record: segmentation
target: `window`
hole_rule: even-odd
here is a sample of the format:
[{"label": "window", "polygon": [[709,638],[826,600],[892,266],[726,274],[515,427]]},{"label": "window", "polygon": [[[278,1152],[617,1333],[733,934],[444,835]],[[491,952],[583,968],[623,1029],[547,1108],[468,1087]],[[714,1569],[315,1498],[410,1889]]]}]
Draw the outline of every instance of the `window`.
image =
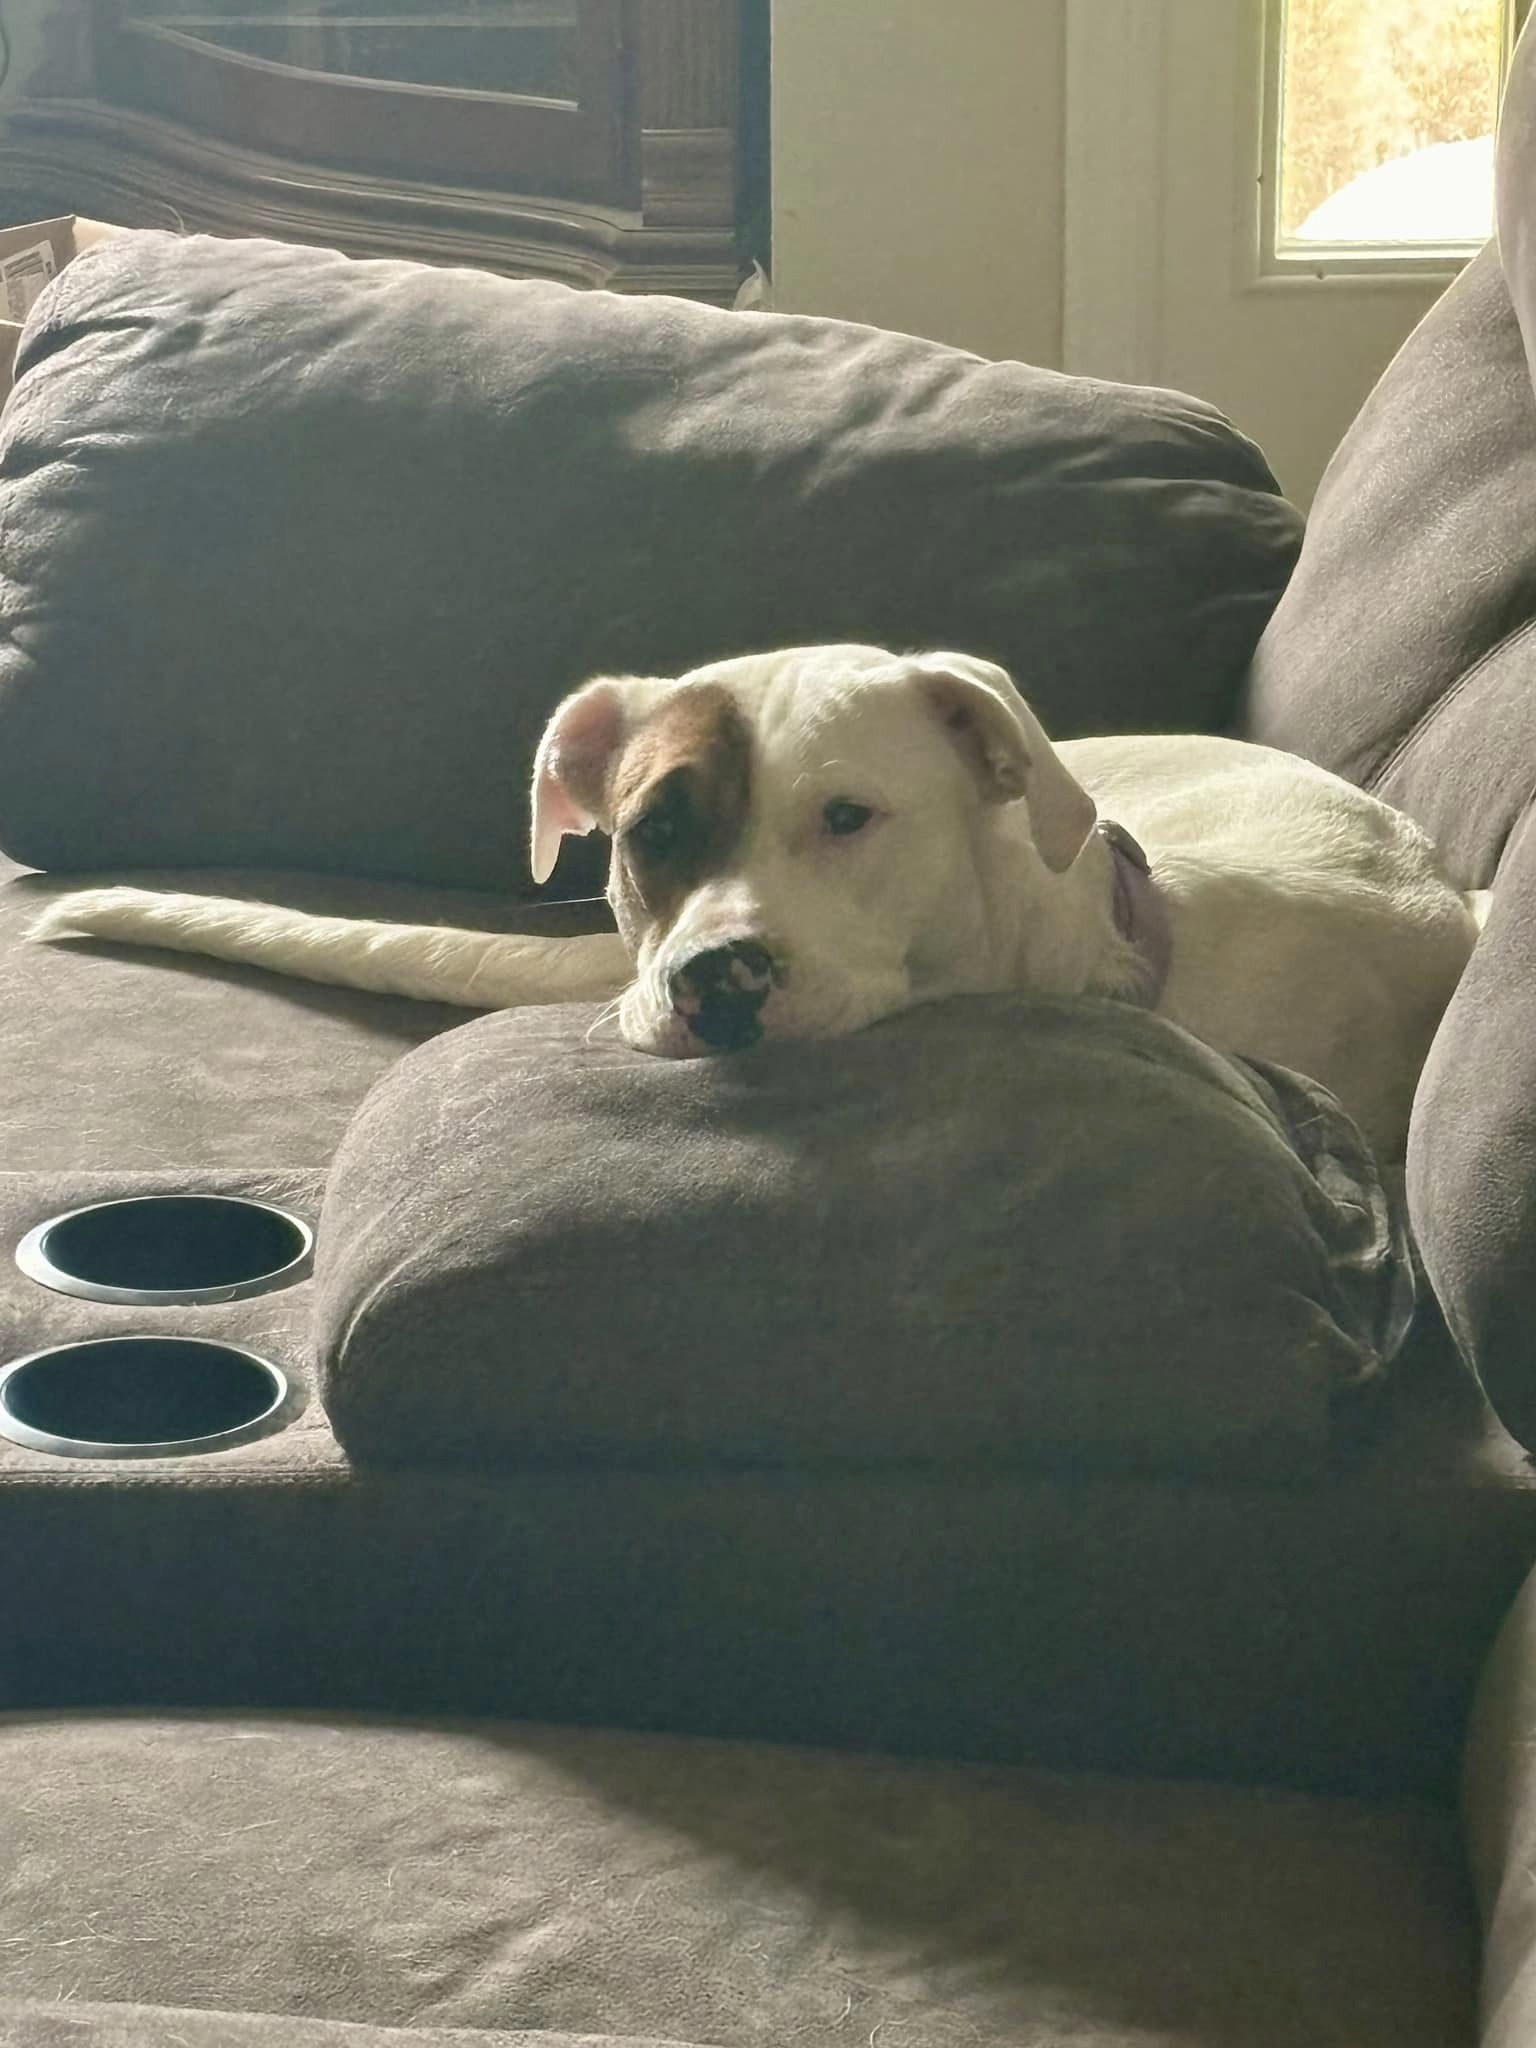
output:
[{"label": "window", "polygon": [[1267,270],[1351,270],[1441,262],[1471,253],[1493,232],[1493,135],[1503,79],[1522,6],[1515,0],[1271,0],[1266,158],[1272,172],[1265,214]]}]

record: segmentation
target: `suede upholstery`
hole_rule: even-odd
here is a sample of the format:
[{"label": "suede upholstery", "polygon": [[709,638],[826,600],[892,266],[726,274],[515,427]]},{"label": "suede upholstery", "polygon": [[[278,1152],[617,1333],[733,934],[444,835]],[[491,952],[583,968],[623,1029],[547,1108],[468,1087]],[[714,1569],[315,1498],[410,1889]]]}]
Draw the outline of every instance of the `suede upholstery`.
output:
[{"label": "suede upholstery", "polygon": [[1254,655],[1241,714],[1242,736],[1313,758],[1413,815],[1433,837],[1454,879],[1467,888],[1489,886],[1526,809],[1536,751],[1536,707],[1526,686],[1536,576],[1526,511],[1536,487],[1536,398],[1498,250],[1491,244],[1437,302],[1386,371],[1337,451],[1315,498],[1301,559]]},{"label": "suede upholstery", "polygon": [[[285,1362],[311,1397],[280,1435],[183,1460],[64,1460],[0,1440],[0,2039],[31,2048],[1110,2048],[1474,2048],[1499,2048],[1531,2038],[1536,1606],[1527,1588],[1483,1677],[1460,1832],[1451,1799],[1478,1669],[1536,1553],[1536,1476],[1426,1308],[1389,1372],[1396,1262],[1374,1179],[1300,1081],[1245,1076],[1128,1015],[1081,1029],[1000,1005],[901,1020],[806,1071],[800,1157],[961,1046],[1003,1108],[987,1129],[942,1063],[934,1087],[955,1129],[885,1113],[867,1146],[887,1182],[979,1145],[1019,1261],[1032,1248],[998,1161],[1010,1140],[1031,1173],[1055,1131],[1168,1087],[1157,1226],[1200,1226],[1203,1287],[1228,1270],[1227,1350],[1182,1351],[1157,1231],[1104,1249],[1150,1298],[1138,1384],[1096,1343],[1058,1389],[1075,1431],[1039,1457],[1050,1414],[1012,1411],[997,1332],[964,1315],[919,1346],[868,1261],[854,1327],[880,1331],[852,1379],[785,1299],[857,1245],[861,1196],[847,1168],[766,1277],[732,1256],[691,1301],[656,1256],[731,1093],[778,1105],[772,1060],[702,1077],[692,1113],[565,1017],[485,1020],[108,947],[30,948],[22,927],[60,878],[0,879],[0,1246],[62,1206],[148,1188],[247,1189],[322,1216],[317,1278],[252,1302],[148,1312],[64,1299],[0,1264],[0,1355],[130,1328],[233,1336]],[[1236,707],[1237,676],[1292,563],[1298,528],[1255,452],[1204,406],[1063,379],[824,322],[760,320],[280,249],[153,237],[85,258],[38,309],[0,436],[0,844],[52,864],[195,866],[194,880],[337,907],[495,925],[595,914],[519,910],[526,752],[550,697],[591,667],[679,664],[755,641],[840,635],[965,643],[1010,662],[1057,731],[1234,723],[1343,766],[1433,822],[1462,881],[1500,880],[1495,916],[1424,1081],[1409,1167],[1429,1273],[1499,1410],[1527,1439],[1528,1152],[1525,618],[1531,461],[1518,114],[1505,125],[1504,272],[1485,255],[1402,355],[1330,475],[1298,573]],[[1242,1220],[1261,1184],[1272,1193],[1268,1283],[1302,1335],[1291,1356],[1236,1284]],[[704,1368],[747,1278],[780,1350]],[[944,1260],[882,1184],[878,1214],[935,1299]],[[939,1205],[988,1251],[987,1291],[1014,1286],[977,1190]],[[1124,1114],[1082,1170],[1102,1209],[1127,1178]],[[1231,1217],[1186,1185],[1214,1117]],[[1379,1397],[1334,1429],[1326,1385],[1365,1377]],[[1094,1100],[1062,1087],[1087,1048],[1109,1053]],[[494,887],[496,896],[366,885],[341,874]],[[1081,1331],[1126,1336],[1076,1276]],[[677,1139],[645,1182],[635,1122]],[[783,1167],[759,1137],[755,1200]],[[1147,1392],[1180,1385],[1182,1433]],[[603,1209],[621,1164],[631,1207]]]},{"label": "suede upholstery", "polygon": [[9,2048],[179,2048],[679,2048],[679,2043],[605,2033],[600,2035],[532,2030],[373,2027],[352,2022],[303,2019],[287,2014],[213,2012],[215,2011],[72,1999],[0,2000],[0,2026]]},{"label": "suede upholstery", "polygon": [[[168,1460],[67,1460],[0,1441],[0,1554],[27,1561],[8,1581],[0,1643],[0,1706],[186,1703],[484,1713],[1095,1769],[1257,1780],[1354,1795],[1444,1795],[1453,1783],[1466,1708],[1484,1649],[1536,1550],[1536,1480],[1426,1324],[1387,1379],[1369,1438],[1307,1484],[1260,1483],[1244,1470],[1202,1481],[1004,1462],[614,1466],[568,1459],[515,1470],[353,1466],[314,1399],[284,1432],[235,1449]],[[225,1307],[130,1310],[56,1295],[0,1265],[0,1328],[9,1354],[132,1328],[227,1337],[271,1356],[312,1389],[312,1308],[321,1279]],[[313,1216],[319,1174],[185,1170],[0,1177],[0,1242],[72,1202],[176,1186],[270,1194]],[[429,1369],[450,1387],[455,1354],[447,1346]]]},{"label": "suede upholstery", "polygon": [[1528,821],[1536,774],[1536,559],[1529,516],[1536,496],[1536,402],[1531,373],[1536,316],[1530,220],[1536,180],[1536,42],[1523,35],[1513,63],[1498,144],[1499,235],[1435,306],[1391,364],[1335,456],[1316,498],[1299,566],[1258,647],[1246,691],[1242,727],[1248,736],[1310,755],[1410,812],[1434,835],[1455,880],[1496,890],[1487,929],[1446,1017],[1419,1087],[1408,1147],[1408,1199],[1423,1262],[1459,1344],[1508,1428],[1536,1448],[1536,1360],[1528,1337],[1536,1311],[1536,1043],[1528,1008],[1536,957],[1536,851]]},{"label": "suede upholstery", "polygon": [[131,1716],[0,1721],[0,1992],[266,2013],[272,2043],[289,2014],[399,2027],[525,2027],[747,2048],[833,2048],[890,2037],[934,2048],[1006,2048],[1069,2041],[1087,2048],[1170,2048],[1181,2042],[1308,2048],[1331,2037],[1361,2048],[1461,2048],[1470,2027],[1474,1965],[1471,1914],[1449,1810],[972,1769],[521,1727]]},{"label": "suede upholstery", "polygon": [[[79,881],[24,874],[0,856],[0,1072],[4,1086],[3,1172],[9,1174],[208,1168],[324,1167],[369,1084],[419,1041],[465,1021],[463,1010],[294,982],[219,963],[85,943],[45,947],[27,943],[26,930],[44,902]],[[606,905],[519,905],[498,897],[269,873],[207,871],[178,874],[176,886],[285,902],[319,911],[558,933],[606,925]],[[58,1019],[84,1019],[89,1028],[56,1028]]]},{"label": "suede upholstery", "polygon": [[[1223,1059],[1164,1021],[1119,1002],[1041,1004],[1005,998],[935,1005],[831,1044],[776,1046],[704,1064],[659,1061],[591,1029],[590,1011],[509,1011],[441,1036],[392,1068],[359,1111],[331,1167],[315,1311],[322,1396],[342,1443],[360,1460],[874,1467],[900,1461],[1009,1468],[1142,1469],[1275,1477],[1320,1469],[1335,1447],[1335,1424],[1375,1388],[1413,1313],[1411,1262],[1376,1165],[1331,1096],[1296,1077]],[[435,1365],[446,1349],[459,1363],[449,1386]]]},{"label": "suede upholstery", "polygon": [[1209,407],[1177,395],[1086,382],[834,321],[734,314],[664,298],[629,298],[268,243],[144,233],[85,252],[32,309],[0,441],[6,541],[0,580],[0,847],[31,866],[276,865],[504,889],[526,887],[526,771],[541,722],[564,689],[613,668],[666,673],[758,647],[836,640],[953,647],[1003,660],[1057,731],[1208,724],[1222,716],[1299,545],[1300,525],[1256,450]]},{"label": "suede upholstery", "polygon": [[1481,1995],[1482,2048],[1522,2048],[1536,2036],[1536,1760],[1536,1580],[1526,1583],[1501,1631],[1480,1686],[1468,1740],[1462,1802],[1469,1859],[1484,1930]]}]

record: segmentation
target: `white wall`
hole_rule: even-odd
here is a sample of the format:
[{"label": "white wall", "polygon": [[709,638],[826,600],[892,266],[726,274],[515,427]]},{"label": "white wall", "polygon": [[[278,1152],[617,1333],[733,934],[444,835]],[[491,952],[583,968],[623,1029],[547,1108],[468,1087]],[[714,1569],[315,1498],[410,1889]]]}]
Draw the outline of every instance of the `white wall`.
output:
[{"label": "white wall", "polygon": [[[894,327],[1001,357],[1187,390],[1220,406],[1263,447],[1286,490],[1305,506],[1334,446],[1405,334],[1444,286],[1446,277],[1249,290],[1238,277],[1257,158],[1257,0],[773,0],[774,305]],[[1084,308],[1107,296],[1117,307],[1108,344],[1102,318],[1085,344]],[[1068,18],[1074,66],[1069,110]],[[1085,44],[1103,60],[1082,68]]]},{"label": "white wall", "polygon": [[1064,0],[773,0],[774,304],[782,310],[818,312],[915,332],[994,356],[1060,364],[1063,257]]}]

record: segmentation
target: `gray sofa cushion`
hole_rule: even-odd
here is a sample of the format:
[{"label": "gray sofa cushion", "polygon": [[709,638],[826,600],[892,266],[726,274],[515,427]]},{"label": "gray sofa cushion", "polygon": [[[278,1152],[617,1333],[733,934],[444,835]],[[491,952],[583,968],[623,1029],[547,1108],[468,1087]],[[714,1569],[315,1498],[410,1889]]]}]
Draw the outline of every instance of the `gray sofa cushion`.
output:
[{"label": "gray sofa cushion", "polygon": [[1469,1728],[1463,1783],[1463,1814],[1470,1866],[1483,1926],[1481,2009],[1483,2019],[1482,2048],[1525,2048],[1536,2036],[1536,1577],[1526,1583],[1509,1614],[1482,1675]]},{"label": "gray sofa cushion", "polygon": [[[1209,407],[1175,395],[1089,383],[841,323],[609,295],[266,243],[144,233],[81,256],[33,309],[0,442],[0,846],[33,866],[268,865],[496,887],[525,885],[525,782],[538,727],[559,693],[598,670],[674,670],[753,647],[824,640],[963,646],[1013,667],[1047,723],[1063,732],[1219,723],[1299,546],[1299,523],[1255,450]],[[566,870],[561,887],[591,880],[591,849]]]},{"label": "gray sofa cushion", "polygon": [[[79,879],[19,874],[0,856],[0,1073],[3,1077],[3,1167],[6,1173],[326,1164],[366,1088],[403,1050],[464,1020],[464,1010],[322,986],[188,956],[103,944],[37,945],[24,935],[44,904]],[[316,912],[559,935],[607,925],[606,906],[518,903],[489,895],[261,871],[181,872],[174,886],[280,903]],[[55,1028],[67,1016],[80,1028]]]},{"label": "gray sofa cushion", "polygon": [[1536,412],[1522,338],[1496,248],[1488,247],[1436,304],[1390,365],[1334,456],[1315,499],[1302,557],[1254,655],[1240,719],[1243,736],[1311,757],[1410,813],[1432,834],[1458,883],[1486,887],[1529,801],[1536,758],[1536,694],[1528,689],[1536,576],[1530,509],[1536,498]]},{"label": "gray sofa cushion", "polygon": [[1503,862],[1490,920],[1442,1023],[1420,1082],[1408,1147],[1407,1199],[1423,1262],[1463,1357],[1472,1365],[1502,1423],[1529,1450],[1536,1450],[1536,1025],[1531,1008],[1536,985],[1536,835],[1527,823]]},{"label": "gray sofa cushion", "polygon": [[1408,1150],[1408,1200],[1422,1259],[1457,1340],[1507,1426],[1527,1447],[1536,1447],[1536,1369],[1529,1335],[1536,1319],[1536,1039],[1529,1000],[1536,966],[1536,855],[1527,821],[1536,777],[1536,540],[1536,403],[1530,366],[1536,334],[1536,286],[1530,225],[1536,178],[1536,40],[1526,34],[1514,61],[1498,148],[1500,245],[1488,247],[1435,306],[1391,364],[1333,460],[1315,504],[1301,561],[1255,655],[1245,701],[1246,736],[1307,753],[1409,811],[1435,836],[1453,876],[1465,886],[1497,885],[1492,919],[1443,1024],[1419,1088]]},{"label": "gray sofa cushion", "polygon": [[365,1459],[835,1464],[928,1461],[1282,1472],[1315,1467],[1329,1450],[1337,1403],[1371,1383],[1402,1333],[1412,1283],[1375,1166],[1331,1097],[1289,1076],[1241,1069],[1159,1019],[1117,1003],[1037,1005],[1006,997],[934,1006],[836,1044],[769,1046],[728,1061],[664,1063],[587,1032],[590,1011],[505,1012],[447,1034],[403,1060],[369,1095],[336,1155],[322,1217],[316,1287],[317,1352],[328,1413],[346,1449]]},{"label": "gray sofa cushion", "polygon": [[288,2014],[246,2013],[129,2003],[103,2003],[61,1998],[0,2002],[0,2036],[10,2048],[689,2048],[683,2042],[613,2034],[467,2028],[377,2027],[341,2020],[313,2020]]},{"label": "gray sofa cushion", "polygon": [[[1434,1807],[980,1769],[509,1725],[164,1714],[0,1719],[0,1996],[128,2000],[269,2014],[266,2032],[230,2030],[229,2048],[311,2048],[289,2017],[401,2027],[551,2029],[536,2048],[574,2048],[565,2030],[744,2048],[1007,2048],[1072,2042],[1078,2048],[1460,2048],[1472,2038],[1473,1942],[1452,1813]],[[188,2031],[188,2048],[227,2048],[224,2039]]]},{"label": "gray sofa cushion", "polygon": [[[1536,1550],[1536,1473],[1495,1425],[1431,1320],[1421,1319],[1386,1383],[1381,1428],[1321,1484],[1171,1483],[1166,1475],[907,1462],[781,1466],[355,1466],[339,1448],[316,1399],[281,1435],[172,1461],[66,1460],[0,1441],[0,1556],[25,1562],[6,1579],[0,1706],[196,1703],[497,1714],[1161,1775],[1261,1779],[1332,1791],[1444,1794],[1452,1780],[1470,1693],[1485,1651]],[[134,1327],[230,1338],[308,1375],[314,1283],[218,1308],[131,1311],[45,1292],[0,1256],[3,1355]],[[145,1175],[0,1175],[0,1247],[63,1207],[145,1190]],[[311,1216],[319,1175],[179,1173],[190,1188],[263,1192]]]}]

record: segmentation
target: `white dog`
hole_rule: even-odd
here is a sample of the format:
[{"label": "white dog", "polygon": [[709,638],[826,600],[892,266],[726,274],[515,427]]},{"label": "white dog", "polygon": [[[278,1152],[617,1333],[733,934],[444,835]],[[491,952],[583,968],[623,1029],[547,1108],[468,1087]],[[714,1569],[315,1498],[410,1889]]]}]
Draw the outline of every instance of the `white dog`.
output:
[{"label": "white dog", "polygon": [[312,916],[281,908],[121,887],[68,893],[41,914],[36,935],[138,941],[255,964],[305,978],[487,1008],[618,995],[622,1035],[638,1048],[674,1058],[735,1049],[760,1039],[840,1036],[920,1001],[1014,988],[1113,997],[1153,1008],[1218,1047],[1275,1061],[1323,1081],[1387,1156],[1401,1153],[1417,1074],[1477,934],[1481,904],[1444,880],[1426,836],[1390,807],[1299,758],[1236,741],[1194,736],[1083,740],[1054,748],[1003,669],[956,653],[903,656],[864,646],[825,646],[724,661],[675,679],[600,679],[566,699],[550,721],[535,761],[531,868],[544,882],[564,836],[600,828],[613,836],[609,897],[619,932],[565,941]]}]

